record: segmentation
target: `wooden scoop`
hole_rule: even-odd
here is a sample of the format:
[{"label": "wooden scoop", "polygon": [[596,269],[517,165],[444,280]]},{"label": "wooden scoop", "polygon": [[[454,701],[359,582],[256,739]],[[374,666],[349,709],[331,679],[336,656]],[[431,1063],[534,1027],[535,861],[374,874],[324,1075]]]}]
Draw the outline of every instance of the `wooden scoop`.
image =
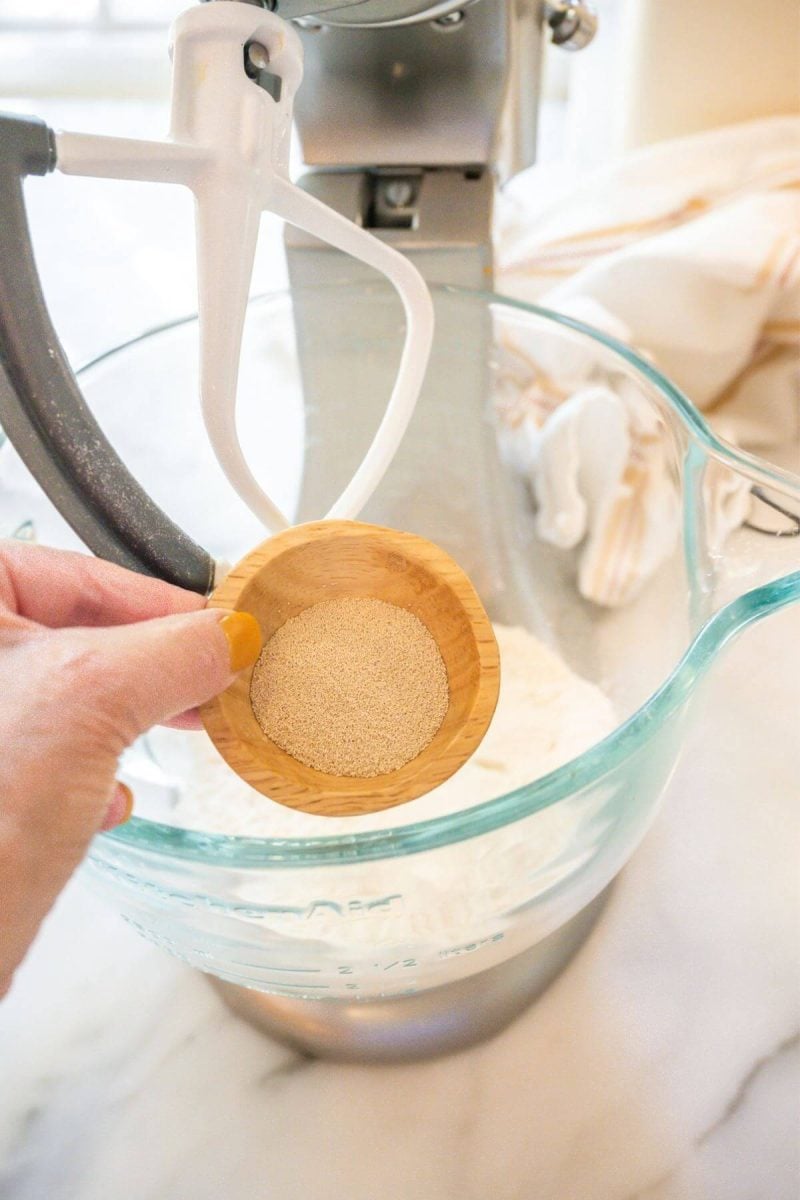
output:
[{"label": "wooden scoop", "polygon": [[448,555],[431,542],[410,533],[357,522],[330,520],[294,527],[264,542],[235,566],[209,599],[209,606],[251,612],[260,623],[265,645],[283,624],[314,604],[344,597],[372,597],[411,611],[422,621],[436,641],[447,671],[450,703],[438,732],[417,757],[392,772],[368,779],[331,775],[304,765],[273,743],[259,727],[250,700],[252,669],[242,672],[228,689],[200,709],[204,727],[223,758],[253,788],[283,805],[318,815],[361,815],[407,802],[443,783],[471,756],[483,738],[495,710],[499,687],[499,654],[492,626],[468,577]]}]

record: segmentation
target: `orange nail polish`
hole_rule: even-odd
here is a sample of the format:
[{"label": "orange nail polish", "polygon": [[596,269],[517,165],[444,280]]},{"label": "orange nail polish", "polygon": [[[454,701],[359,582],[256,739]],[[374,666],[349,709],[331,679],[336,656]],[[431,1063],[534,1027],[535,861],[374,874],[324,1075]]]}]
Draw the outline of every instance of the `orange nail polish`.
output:
[{"label": "orange nail polish", "polygon": [[107,832],[127,822],[132,815],[134,804],[133,794],[129,786],[116,780],[113,795],[103,820],[99,828],[101,832]]},{"label": "orange nail polish", "polygon": [[117,791],[121,793],[125,801],[125,806],[124,813],[118,823],[123,824],[127,822],[131,817],[133,813],[134,803],[134,797],[131,788],[123,782],[117,781],[116,787]]},{"label": "orange nail polish", "polygon": [[263,641],[259,625],[255,617],[251,613],[234,611],[225,615],[220,622],[220,626],[228,642],[232,672],[238,672],[254,664],[258,658],[262,648]]}]

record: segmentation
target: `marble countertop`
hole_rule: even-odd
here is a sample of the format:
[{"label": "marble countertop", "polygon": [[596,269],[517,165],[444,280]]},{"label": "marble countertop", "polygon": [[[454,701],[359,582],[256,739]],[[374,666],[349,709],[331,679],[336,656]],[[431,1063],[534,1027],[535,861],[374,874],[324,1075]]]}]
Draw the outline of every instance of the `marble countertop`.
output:
[{"label": "marble countertop", "polygon": [[[444,1060],[400,1067],[344,1066],[309,1060],[270,1042],[228,1014],[204,978],[142,941],[78,879],[66,890],[0,1010],[0,1197],[4,1200],[761,1200],[795,1200],[800,1189],[800,917],[797,680],[800,676],[800,613],[789,610],[748,631],[720,661],[699,702],[685,752],[654,827],[619,879],[600,922],[576,959],[535,1006],[492,1042]],[[55,201],[33,187],[32,215],[57,323],[77,360],[191,305],[179,257],[190,252],[190,232],[177,206],[144,250],[134,235],[133,207],[77,210],[89,194],[53,192],[69,208],[59,227],[48,221]],[[125,306],[98,304],[98,295],[118,277],[121,261],[129,273]],[[87,271],[92,239],[113,236],[117,248]],[[155,262],[176,266],[149,295],[143,284]],[[146,190],[136,192],[136,213],[148,220]],[[66,219],[75,233],[67,247],[60,233]],[[279,269],[267,250],[263,270]]]},{"label": "marble countertop", "polygon": [[800,1024],[798,848],[800,841],[796,680],[800,671],[800,619],[789,610],[747,633],[728,653],[708,684],[682,760],[655,825],[617,883],[610,902],[587,945],[540,1001],[494,1041],[447,1059],[399,1067],[345,1066],[305,1059],[265,1039],[228,1013],[202,977],[142,941],[77,879],[63,896],[0,1012],[0,1195],[5,1200],[512,1200],[795,1200],[799,1185]]}]

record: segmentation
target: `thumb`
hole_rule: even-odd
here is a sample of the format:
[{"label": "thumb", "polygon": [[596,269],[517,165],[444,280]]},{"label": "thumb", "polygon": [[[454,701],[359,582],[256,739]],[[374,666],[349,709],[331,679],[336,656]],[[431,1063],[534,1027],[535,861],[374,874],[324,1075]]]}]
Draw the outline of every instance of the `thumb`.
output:
[{"label": "thumb", "polygon": [[128,745],[146,730],[204,702],[229,686],[237,672],[255,663],[263,643],[257,620],[249,613],[208,609],[116,627],[83,631],[90,645],[92,708],[101,709],[123,743]]},{"label": "thumb", "polygon": [[125,626],[48,630],[14,619],[0,622],[0,653],[8,686],[0,686],[0,873],[3,885],[0,906],[0,996],[58,893],[80,861],[112,797],[117,755],[152,725],[207,700],[230,684],[237,672],[255,661],[261,648],[261,634],[254,616],[209,609]]}]

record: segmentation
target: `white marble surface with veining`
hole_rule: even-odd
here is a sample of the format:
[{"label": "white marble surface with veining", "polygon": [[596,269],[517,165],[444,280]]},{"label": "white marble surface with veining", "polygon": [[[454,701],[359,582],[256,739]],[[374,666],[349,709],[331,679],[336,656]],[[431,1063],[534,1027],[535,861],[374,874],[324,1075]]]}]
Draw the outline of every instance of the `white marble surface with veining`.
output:
[{"label": "white marble surface with veining", "polygon": [[261,1037],[226,1012],[203,978],[142,941],[76,880],[52,916],[0,1013],[0,1195],[5,1200],[509,1200],[796,1200],[800,1186],[800,985],[798,959],[800,932],[797,679],[800,666],[800,620],[787,611],[745,635],[715,670],[659,819],[620,878],[605,914],[583,950],[537,1005],[492,1042],[448,1059],[400,1067],[341,1066],[303,1059]]},{"label": "white marble surface with veining", "polygon": [[[789,610],[746,632],[717,666],[698,706],[684,756],[654,827],[620,878],[602,920],[579,955],[534,1008],[492,1042],[449,1059],[402,1067],[339,1066],[304,1059],[264,1039],[227,1013],[204,979],[139,939],[77,879],[61,898],[0,1012],[0,1197],[4,1200],[795,1200],[800,1192],[800,717],[800,613]],[[73,244],[64,246],[42,185],[33,203],[34,224],[59,327],[78,360],[191,305],[191,286],[179,269],[189,245],[178,207],[163,209],[146,246],[132,227],[134,206],[88,204],[89,191],[52,193],[65,205]],[[174,260],[176,270],[148,300],[141,282]],[[92,257],[92,239],[109,238],[108,259]],[[125,297],[111,287],[123,263],[128,273]],[[145,223],[156,211],[144,197],[134,209]]]}]

